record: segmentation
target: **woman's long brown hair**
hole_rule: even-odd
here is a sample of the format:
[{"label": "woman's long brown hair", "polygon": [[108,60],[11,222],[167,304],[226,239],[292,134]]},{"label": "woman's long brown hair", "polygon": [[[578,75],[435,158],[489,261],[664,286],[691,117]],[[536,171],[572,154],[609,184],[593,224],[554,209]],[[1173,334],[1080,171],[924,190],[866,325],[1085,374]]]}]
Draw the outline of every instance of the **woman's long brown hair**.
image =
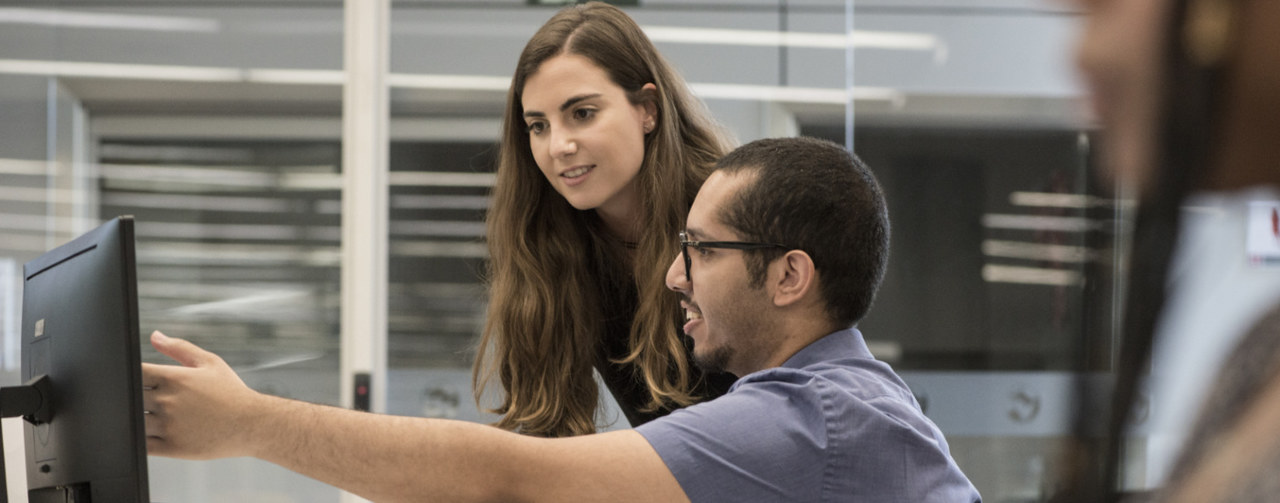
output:
[{"label": "woman's long brown hair", "polygon": [[[520,56],[508,95],[492,205],[487,215],[489,308],[473,371],[473,388],[479,404],[493,377],[502,385],[500,402],[487,410],[503,415],[496,426],[533,435],[562,436],[594,433],[599,396],[593,372],[605,328],[605,306],[621,287],[635,289],[639,303],[629,334],[630,353],[618,363],[632,364],[650,392],[646,410],[692,404],[690,365],[676,329],[680,314],[677,297],[665,289],[665,272],[678,251],[677,236],[698,189],[729,145],[725,136],[635,22],[621,10],[605,4],[590,3],[563,8],[531,38]],[[609,236],[593,210],[577,211],[549,184],[534,161],[524,121],[521,96],[526,79],[545,61],[564,52],[588,57],[627,93],[632,104],[653,103],[658,113],[654,131],[645,137],[644,159],[636,179],[643,206],[638,213],[640,236],[631,263],[620,239]],[[654,83],[657,92],[642,91],[646,83]]]}]

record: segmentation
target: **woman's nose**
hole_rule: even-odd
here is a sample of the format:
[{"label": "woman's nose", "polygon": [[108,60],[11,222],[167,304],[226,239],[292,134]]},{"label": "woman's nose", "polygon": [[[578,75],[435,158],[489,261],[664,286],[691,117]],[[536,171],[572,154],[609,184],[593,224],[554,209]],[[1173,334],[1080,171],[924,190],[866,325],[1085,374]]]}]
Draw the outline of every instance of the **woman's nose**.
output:
[{"label": "woman's nose", "polygon": [[577,150],[577,145],[576,141],[571,135],[562,133],[559,134],[553,133],[551,144],[551,155],[558,158],[573,155]]}]

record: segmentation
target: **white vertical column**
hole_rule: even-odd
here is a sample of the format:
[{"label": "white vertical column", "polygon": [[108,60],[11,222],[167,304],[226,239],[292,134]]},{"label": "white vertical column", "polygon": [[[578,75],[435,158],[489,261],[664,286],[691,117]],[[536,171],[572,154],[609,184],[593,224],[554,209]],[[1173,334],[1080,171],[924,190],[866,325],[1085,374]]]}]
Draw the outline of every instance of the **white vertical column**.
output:
[{"label": "white vertical column", "polygon": [[[388,138],[389,104],[386,77],[389,65],[389,18],[390,0],[344,0],[344,35],[343,156],[341,302],[341,401],[346,408],[354,406],[355,376],[363,372],[370,375],[370,411],[385,412],[386,394],[388,243]],[[343,503],[366,501],[345,491],[340,497]]]},{"label": "white vertical column", "polygon": [[376,412],[385,412],[386,370],[388,251],[388,137],[389,105],[386,78],[389,62],[389,0],[345,0],[343,130],[342,254],[341,268],[341,347],[342,403],[348,407],[353,405],[354,375],[368,372],[371,376],[370,409]]}]

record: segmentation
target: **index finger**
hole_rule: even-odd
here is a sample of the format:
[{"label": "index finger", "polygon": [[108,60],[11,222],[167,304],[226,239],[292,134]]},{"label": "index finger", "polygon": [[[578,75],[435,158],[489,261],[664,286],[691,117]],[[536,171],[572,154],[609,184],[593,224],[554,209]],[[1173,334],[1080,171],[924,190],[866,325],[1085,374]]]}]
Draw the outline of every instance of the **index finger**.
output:
[{"label": "index finger", "polygon": [[157,389],[166,382],[176,375],[187,369],[178,365],[142,363],[142,384],[144,389]]},{"label": "index finger", "polygon": [[207,351],[186,340],[175,338],[171,338],[158,331],[151,333],[150,342],[155,349],[185,367],[202,367],[216,364],[222,360],[214,354]]}]

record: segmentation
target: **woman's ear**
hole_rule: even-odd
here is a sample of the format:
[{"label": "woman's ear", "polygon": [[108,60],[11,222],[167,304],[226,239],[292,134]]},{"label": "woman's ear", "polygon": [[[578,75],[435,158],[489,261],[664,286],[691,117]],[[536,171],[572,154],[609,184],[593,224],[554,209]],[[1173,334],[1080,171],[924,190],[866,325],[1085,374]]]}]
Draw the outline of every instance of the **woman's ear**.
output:
[{"label": "woman's ear", "polygon": [[658,96],[657,89],[655,83],[648,83],[641,87],[640,93],[642,100],[642,104],[646,113],[645,120],[646,123],[656,125],[658,118],[658,106],[657,108]]},{"label": "woman's ear", "polygon": [[812,296],[817,290],[816,268],[810,256],[802,250],[791,250],[774,262],[770,275],[775,287],[773,298],[775,305],[780,307],[794,304]]}]

